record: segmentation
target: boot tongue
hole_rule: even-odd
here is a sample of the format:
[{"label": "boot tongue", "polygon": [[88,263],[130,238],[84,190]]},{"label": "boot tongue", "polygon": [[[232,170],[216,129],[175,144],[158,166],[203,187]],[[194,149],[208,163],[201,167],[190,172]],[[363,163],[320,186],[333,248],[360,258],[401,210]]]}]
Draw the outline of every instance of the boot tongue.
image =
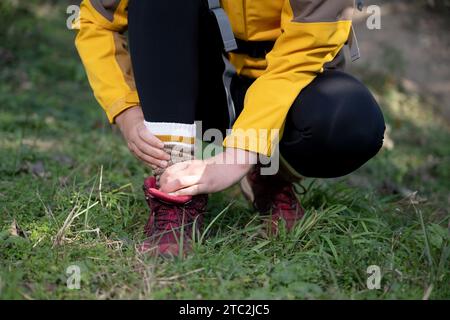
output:
[{"label": "boot tongue", "polygon": [[185,204],[190,201],[192,200],[192,196],[175,196],[162,192],[156,188],[156,178],[154,177],[150,177],[145,180],[144,185],[145,190],[148,195],[152,197],[160,200],[167,203],[180,205]]}]

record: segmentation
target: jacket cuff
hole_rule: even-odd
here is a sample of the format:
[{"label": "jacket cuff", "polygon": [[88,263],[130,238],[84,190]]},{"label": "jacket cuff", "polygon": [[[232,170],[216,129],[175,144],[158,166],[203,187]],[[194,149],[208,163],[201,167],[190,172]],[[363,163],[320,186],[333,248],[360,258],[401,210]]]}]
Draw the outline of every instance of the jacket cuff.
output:
[{"label": "jacket cuff", "polygon": [[132,91],[126,96],[119,99],[107,108],[106,111],[107,116],[110,123],[113,124],[115,123],[115,118],[124,111],[132,107],[140,105],[140,102],[137,91]]},{"label": "jacket cuff", "polygon": [[280,130],[255,129],[251,129],[247,130],[238,128],[232,130],[231,134],[226,137],[222,145],[227,148],[233,148],[240,149],[253,152],[269,157],[273,156],[273,153],[278,145],[280,137]]}]

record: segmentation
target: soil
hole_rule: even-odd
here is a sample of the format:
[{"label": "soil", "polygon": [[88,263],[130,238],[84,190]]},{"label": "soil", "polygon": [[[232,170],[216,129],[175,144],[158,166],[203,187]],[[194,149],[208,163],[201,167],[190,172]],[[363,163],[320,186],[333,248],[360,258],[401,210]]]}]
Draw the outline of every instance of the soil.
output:
[{"label": "soil", "polygon": [[[355,18],[355,31],[358,37],[362,57],[348,69],[365,67],[385,73],[394,75],[408,91],[432,98],[438,112],[450,123],[450,39],[448,31],[450,26],[448,13],[432,11],[414,1],[382,1],[366,0],[363,12],[357,12]],[[381,29],[369,30],[366,23],[369,16],[367,8],[371,5],[377,5],[381,7]]]}]

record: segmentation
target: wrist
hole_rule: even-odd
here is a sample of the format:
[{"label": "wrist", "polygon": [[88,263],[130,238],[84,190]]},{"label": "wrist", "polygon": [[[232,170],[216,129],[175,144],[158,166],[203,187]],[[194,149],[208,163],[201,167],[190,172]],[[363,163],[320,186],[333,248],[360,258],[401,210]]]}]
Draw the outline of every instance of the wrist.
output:
[{"label": "wrist", "polygon": [[248,170],[252,167],[257,163],[257,154],[253,152],[241,149],[233,148],[226,148],[223,153],[219,154],[216,156],[205,160],[207,164],[216,164],[233,165],[239,167],[243,170]]},{"label": "wrist", "polygon": [[143,115],[142,110],[140,106],[134,106],[127,109],[122,112],[115,118],[115,122],[121,131],[123,131],[125,125],[128,123],[140,120],[144,121],[143,120]]}]

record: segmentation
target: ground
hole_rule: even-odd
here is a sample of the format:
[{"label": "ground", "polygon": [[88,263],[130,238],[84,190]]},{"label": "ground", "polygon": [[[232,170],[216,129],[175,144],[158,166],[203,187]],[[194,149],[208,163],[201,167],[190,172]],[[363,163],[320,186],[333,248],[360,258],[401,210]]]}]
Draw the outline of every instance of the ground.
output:
[{"label": "ground", "polygon": [[[143,238],[142,229],[148,214],[141,190],[142,181],[150,172],[131,157],[119,134],[111,128],[92,96],[73,45],[74,34],[65,28],[65,9],[51,2],[35,11],[35,1],[7,1],[0,4],[0,23],[8,27],[0,31],[0,240],[0,299],[73,298],[77,299],[146,298],[239,299],[243,298],[332,299],[450,299],[449,245],[450,129],[433,92],[405,86],[404,75],[400,76],[390,68],[374,68],[373,60],[362,60],[351,69],[371,88],[383,109],[389,129],[385,147],[375,159],[350,176],[331,180],[304,180],[307,194],[299,196],[307,210],[306,217],[293,233],[273,238],[264,236],[258,214],[249,207],[237,188],[212,196],[206,219],[207,228],[194,245],[195,253],[183,259],[157,259],[137,254],[134,247]],[[380,290],[368,290],[368,269],[370,265],[380,266],[382,277]],[[75,269],[79,266],[81,273],[80,289],[72,290],[66,285]],[[361,38],[363,53],[371,43],[365,36]]]}]

